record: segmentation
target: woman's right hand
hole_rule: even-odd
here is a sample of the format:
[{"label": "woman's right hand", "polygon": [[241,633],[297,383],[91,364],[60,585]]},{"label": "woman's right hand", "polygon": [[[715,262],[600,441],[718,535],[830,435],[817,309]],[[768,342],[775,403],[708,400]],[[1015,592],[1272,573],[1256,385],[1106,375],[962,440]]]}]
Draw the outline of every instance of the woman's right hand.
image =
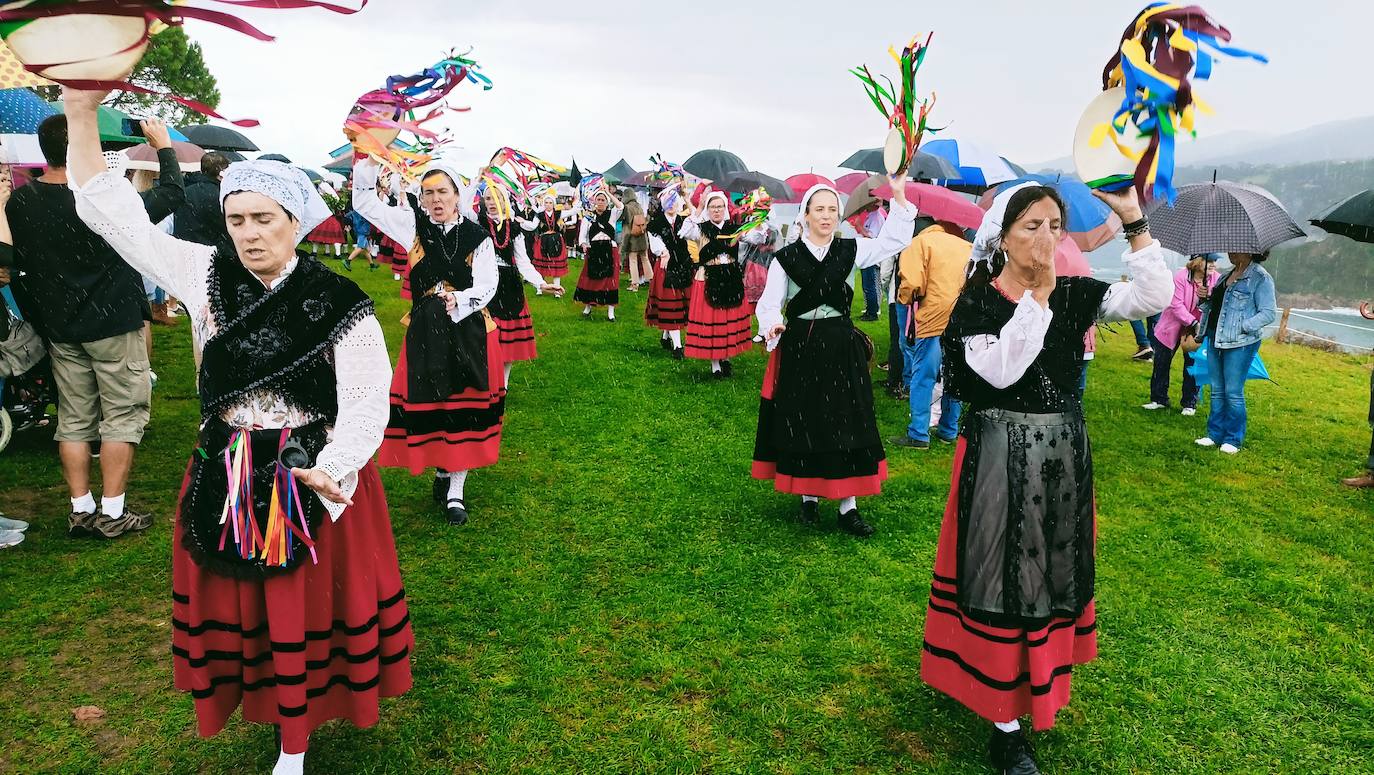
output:
[{"label": "woman's right hand", "polygon": [[764,337],[771,340],[778,338],[785,332],[786,328],[785,324],[775,324],[774,326],[770,327]]},{"label": "woman's right hand", "polygon": [[453,293],[445,293],[442,294],[446,311],[451,312],[457,307],[457,296]]}]

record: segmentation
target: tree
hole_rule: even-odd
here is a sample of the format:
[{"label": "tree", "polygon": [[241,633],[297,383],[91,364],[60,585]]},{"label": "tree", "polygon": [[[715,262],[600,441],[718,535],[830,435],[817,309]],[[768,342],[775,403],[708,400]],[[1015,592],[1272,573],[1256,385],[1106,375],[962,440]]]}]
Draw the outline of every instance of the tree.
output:
[{"label": "tree", "polygon": [[[182,27],[172,26],[151,37],[147,51],[129,79],[131,83],[163,93],[169,93],[200,102],[212,108],[217,107],[221,98],[216,79],[209,71],[204,60],[201,46],[189,39]],[[206,123],[206,117],[165,98],[128,92],[117,92],[107,104],[141,118],[155,117],[175,126]]]}]

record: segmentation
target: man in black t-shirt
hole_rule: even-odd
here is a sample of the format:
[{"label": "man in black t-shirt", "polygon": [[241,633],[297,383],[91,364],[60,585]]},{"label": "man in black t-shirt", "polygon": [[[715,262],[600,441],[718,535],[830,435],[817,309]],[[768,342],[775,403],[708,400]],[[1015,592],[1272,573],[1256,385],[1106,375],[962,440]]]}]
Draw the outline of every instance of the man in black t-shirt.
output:
[{"label": "man in black t-shirt", "polygon": [[[3,209],[14,241],[13,291],[19,305],[48,344],[58,396],[58,418],[55,436],[71,500],[69,535],[112,538],[149,527],[152,517],[126,508],[125,491],[136,445],[140,443],[149,417],[151,382],[144,337],[144,321],[151,318],[140,275],[125,263],[101,236],[88,229],[77,214],[66,176],[67,126],[63,114],[47,118],[39,127],[39,142],[49,170],[34,182],[13,193]],[[91,444],[99,441],[103,496],[97,505],[90,488]],[[145,131],[161,156],[172,153],[165,128],[155,122],[145,122]],[[163,219],[180,203],[179,189],[168,193]]]}]

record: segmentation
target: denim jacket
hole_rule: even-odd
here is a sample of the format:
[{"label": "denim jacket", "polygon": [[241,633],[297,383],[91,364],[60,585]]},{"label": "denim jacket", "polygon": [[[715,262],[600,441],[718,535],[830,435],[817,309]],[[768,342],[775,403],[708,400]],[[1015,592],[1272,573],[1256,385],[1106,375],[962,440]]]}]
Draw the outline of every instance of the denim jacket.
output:
[{"label": "denim jacket", "polygon": [[[1252,263],[1234,285],[1226,289],[1216,333],[1215,348],[1226,349],[1240,347],[1260,341],[1262,337],[1262,329],[1273,322],[1277,316],[1275,284],[1271,276],[1260,264]],[[1211,300],[1203,303],[1203,317],[1199,324],[1199,332],[1206,331],[1213,312]],[[1223,283],[1217,282],[1217,289]]]}]

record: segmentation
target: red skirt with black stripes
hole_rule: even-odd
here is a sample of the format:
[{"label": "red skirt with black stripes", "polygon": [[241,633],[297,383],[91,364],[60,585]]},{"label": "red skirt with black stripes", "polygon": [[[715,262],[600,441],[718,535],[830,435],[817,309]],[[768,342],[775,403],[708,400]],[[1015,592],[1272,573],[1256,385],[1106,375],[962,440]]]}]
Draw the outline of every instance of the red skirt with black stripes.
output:
[{"label": "red skirt with black stripes", "polygon": [[529,305],[526,299],[518,315],[508,321],[493,314],[492,318],[497,327],[503,362],[508,363],[535,359],[537,355],[537,348]]},{"label": "red skirt with black stripes", "polygon": [[174,687],[193,695],[200,736],[216,735],[239,706],[246,721],[280,725],[284,751],[304,752],[309,734],[326,721],[343,718],[362,728],[378,722],[379,698],[403,695],[412,685],[409,657],[414,641],[384,493],[375,465],[369,462],[359,473],[352,503],[337,520],[322,519],[315,536],[316,563],[308,560],[292,571],[263,580],[240,580],[212,573],[198,566],[183,547],[181,520],[176,524],[173,559],[172,651]]},{"label": "red skirt with black stripes", "polygon": [[688,358],[712,360],[730,359],[747,351],[752,347],[751,313],[747,305],[742,303],[735,308],[723,309],[714,307],[707,301],[705,280],[697,279],[691,285],[684,348],[684,355]]},{"label": "red skirt with black stripes", "polygon": [[1094,660],[1097,654],[1095,603],[1090,601],[1077,618],[1054,618],[1038,629],[995,627],[974,620],[957,605],[958,509],[958,489],[967,443],[961,436],[955,453],[951,491],[942,523],[925,626],[920,676],[927,684],[957,700],[978,715],[992,722],[1006,722],[1028,715],[1037,730],[1053,727],[1057,711],[1069,702],[1073,666]]},{"label": "red skirt with black stripes", "polygon": [[394,372],[390,395],[391,415],[377,459],[382,467],[405,467],[415,476],[432,467],[448,471],[462,471],[493,465],[499,458],[505,401],[504,366],[499,327],[486,333],[486,360],[488,380],[485,388],[469,387],[438,402],[413,402],[407,397],[408,376],[406,347],[402,346]]}]

